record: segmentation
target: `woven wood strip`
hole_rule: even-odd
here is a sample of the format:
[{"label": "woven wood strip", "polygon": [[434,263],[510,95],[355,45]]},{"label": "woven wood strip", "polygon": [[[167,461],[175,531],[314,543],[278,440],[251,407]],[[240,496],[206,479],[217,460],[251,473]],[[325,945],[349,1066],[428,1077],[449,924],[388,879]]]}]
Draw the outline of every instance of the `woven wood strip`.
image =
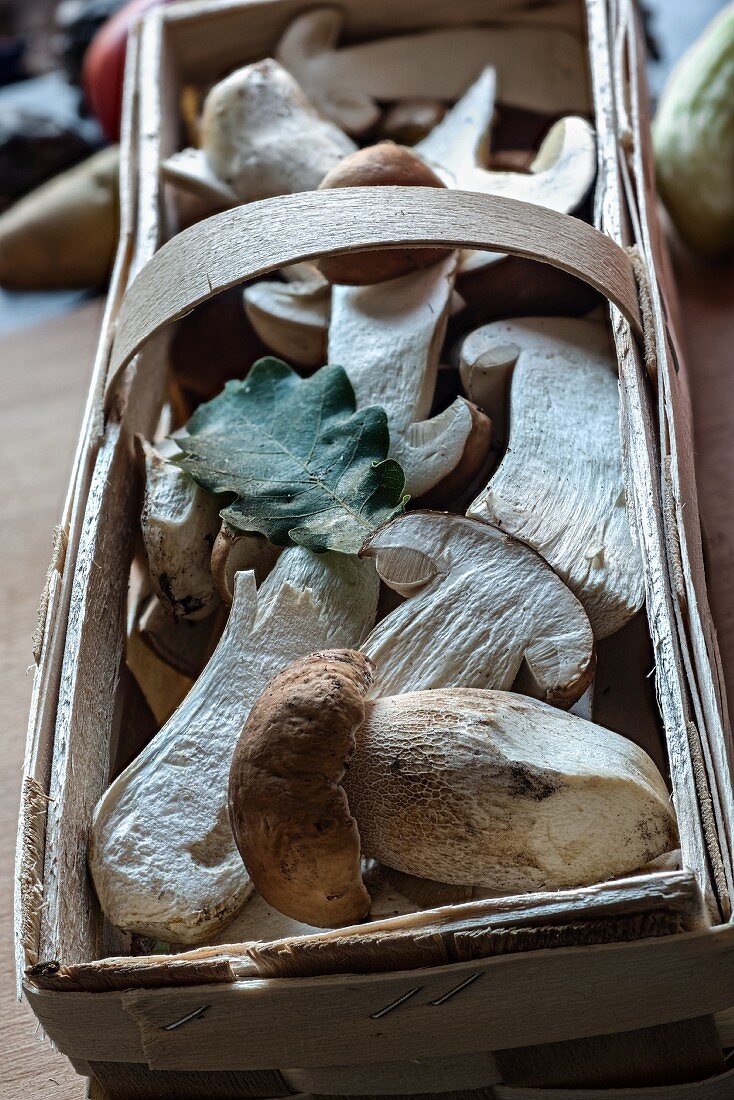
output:
[{"label": "woven wood strip", "polygon": [[132,357],[157,331],[223,290],[296,262],[351,251],[390,247],[443,245],[503,252],[546,263],[581,279],[614,303],[628,320],[636,336],[642,340],[642,326],[635,275],[629,255],[608,237],[576,218],[506,197],[419,187],[372,187],[301,193],[255,202],[218,214],[185,230],[163,246],[143,268],[126,293],[120,312],[109,368],[108,394]]}]

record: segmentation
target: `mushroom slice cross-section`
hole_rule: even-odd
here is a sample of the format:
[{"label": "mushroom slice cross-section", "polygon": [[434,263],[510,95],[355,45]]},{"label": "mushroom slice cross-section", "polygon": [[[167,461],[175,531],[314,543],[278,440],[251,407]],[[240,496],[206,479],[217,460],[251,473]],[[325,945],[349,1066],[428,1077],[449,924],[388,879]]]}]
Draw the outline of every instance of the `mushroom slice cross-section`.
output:
[{"label": "mushroom slice cross-section", "polygon": [[267,58],[237,70],[213,87],[205,101],[201,126],[202,149],[185,149],[164,161],[162,171],[167,179],[199,195],[219,208],[285,194],[315,189],[325,174],[343,157],[354,151],[355,145],[339,127],[319,114],[292,76],[273,59]]},{"label": "mushroom slice cross-section", "polygon": [[284,358],[288,362],[307,367],[317,367],[326,362],[328,332],[332,289],[326,279],[317,273],[314,279],[284,282],[273,280],[260,280],[244,290],[245,312],[256,333],[273,353]]},{"label": "mushroom slice cross-section", "polygon": [[352,556],[314,553],[297,547],[285,550],[258,592],[251,571],[237,574],[234,601],[222,639],[199,678],[179,708],[133,763],[112,783],[96,807],[91,829],[88,862],[99,900],[108,918],[121,929],[179,943],[201,943],[236,914],[252,889],[235,847],[227,814],[227,779],[232,753],[250,709],[273,674],[301,656],[330,645],[357,645],[374,622],[379,586],[373,566]]},{"label": "mushroom slice cross-section", "polygon": [[478,886],[505,893],[586,885],[629,873],[676,845],[676,821],[664,781],[646,752],[618,734],[520,695],[491,690],[450,688],[369,699],[371,664],[358,652],[333,651],[313,654],[275,676],[251,711],[233,756],[229,780],[229,811],[233,834],[255,886],[271,905],[295,920],[326,928],[357,922],[369,913],[370,900],[360,875],[360,854],[407,874],[457,885]]},{"label": "mushroom slice cross-section", "polygon": [[568,707],[580,697],[594,674],[594,642],[588,618],[578,600],[535,551],[486,523],[447,513],[415,511],[379,527],[364,545],[361,554],[374,559],[379,577],[407,600],[379,622],[360,648],[376,664],[374,694],[383,695],[449,687],[510,689],[524,662],[532,695],[556,706]]},{"label": "mushroom slice cross-section", "polygon": [[275,49],[277,59],[299,82],[317,109],[350,133],[363,134],[380,120],[380,103],[428,97],[454,103],[483,65],[497,66],[506,104],[551,114],[591,110],[586,58],[578,36],[556,26],[454,26],[389,37],[337,48],[345,16],[337,7],[320,7],[301,14],[292,21]]},{"label": "mushroom slice cross-section", "polygon": [[616,361],[604,323],[564,318],[527,318],[487,325],[470,336],[474,352],[491,360],[493,347],[505,349],[496,359],[508,359],[510,345],[517,353],[511,378],[509,447],[500,465],[468,510],[469,516],[490,522],[534,548],[553,568],[584,605],[598,639],[611,634],[629,621],[644,601],[644,575],[639,550],[632,538],[625,497],[619,421],[619,400]]},{"label": "mushroom slice cross-section", "polygon": [[455,472],[463,474],[466,485],[475,479],[485,464],[490,442],[490,423],[464,398],[457,398],[446,410],[428,420],[435,389],[438,363],[452,297],[457,257],[453,254],[431,267],[384,283],[358,287],[335,285],[332,291],[332,309],[327,360],[344,368],[353,387],[358,408],[379,404],[387,411],[390,434],[390,456],[400,462],[406,477],[406,492],[417,498],[435,489]]},{"label": "mushroom slice cross-section", "polygon": [[[490,130],[495,109],[496,77],[494,69],[487,67],[462,98],[436,127],[414,147],[415,151],[449,187],[509,197],[568,214],[579,207],[589,192],[595,178],[597,163],[595,134],[592,127],[584,118],[569,116],[556,122],[545,137],[527,172],[491,170],[485,166]],[[504,259],[503,254],[468,250],[463,254],[461,272],[473,271]]]}]

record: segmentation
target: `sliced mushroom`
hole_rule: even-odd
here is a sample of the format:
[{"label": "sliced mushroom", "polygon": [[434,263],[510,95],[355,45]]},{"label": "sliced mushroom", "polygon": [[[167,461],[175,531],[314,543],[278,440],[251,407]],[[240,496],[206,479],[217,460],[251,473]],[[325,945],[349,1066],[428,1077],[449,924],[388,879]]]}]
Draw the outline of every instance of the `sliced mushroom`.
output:
[{"label": "sliced mushroom", "polygon": [[102,908],[112,923],[125,930],[180,943],[199,943],[234,916],[252,889],[232,839],[227,813],[227,776],[234,747],[251,707],[276,669],[322,646],[357,644],[374,620],[379,585],[372,565],[350,556],[329,553],[318,555],[298,547],[286,550],[258,593],[252,572],[238,574],[228,625],[212,658],[179,709],[133,763],[110,786],[95,810],[90,837],[89,866]]},{"label": "sliced mushroom", "polygon": [[385,103],[427,97],[452,102],[460,97],[471,79],[488,63],[498,68],[505,103],[550,114],[591,111],[585,51],[578,37],[559,28],[543,27],[473,26],[449,27],[379,39],[336,49],[345,19],[339,8],[321,7],[302,14],[293,20],[277,46],[276,57],[296,78],[317,109],[349,133],[363,134],[377,123],[381,115],[375,99]]},{"label": "sliced mushroom", "polygon": [[229,782],[229,811],[233,834],[255,887],[274,908],[310,925],[332,927],[356,922],[366,917],[371,903],[360,874],[360,852],[404,873],[460,885],[478,885],[503,893],[582,886],[628,873],[676,846],[677,830],[667,788],[649,757],[625,738],[531,699],[503,692],[451,688],[366,700],[371,678],[370,662],[354,651],[315,653],[276,676],[253,708],[234,752]]},{"label": "sliced mushroom", "polygon": [[345,133],[318,113],[291,75],[274,60],[268,58],[238,70],[214,86],[205,100],[201,127],[202,149],[185,149],[163,162],[162,170],[165,178],[208,199],[217,207],[229,206],[274,196],[315,189],[328,171],[341,159],[355,149],[355,145]]},{"label": "sliced mushroom", "polygon": [[212,211],[223,210],[238,204],[239,200],[233,188],[218,178],[202,150],[198,148],[187,147],[172,154],[161,163],[161,173],[166,181],[202,199]]},{"label": "sliced mushroom", "polygon": [[[157,449],[140,437],[136,438],[145,463],[146,480],[141,519],[142,530],[153,588],[161,601],[175,618],[199,619],[208,617],[220,603],[211,575],[210,560],[212,547],[220,526],[219,506],[215,497],[202,489],[179,467],[169,462],[165,452],[170,448],[164,440]],[[171,453],[177,453],[177,448],[170,446]]]},{"label": "sliced mushroom", "polygon": [[605,325],[582,320],[558,318],[527,318],[485,326],[471,337],[476,348],[481,338],[487,355],[493,347],[514,345],[519,351],[512,375],[510,409],[510,441],[507,453],[487,485],[468,509],[468,515],[490,522],[536,549],[583,603],[598,639],[623,627],[644,601],[644,573],[638,547],[632,539],[626,505],[622,466],[616,360]]},{"label": "sliced mushroom", "polygon": [[326,362],[328,329],[331,304],[331,286],[319,272],[314,280],[285,282],[266,280],[256,282],[244,290],[245,311],[258,336],[269,349],[290,363],[313,368]]},{"label": "sliced mushroom", "polygon": [[480,328],[469,334],[463,342],[460,357],[460,374],[463,387],[470,400],[480,408],[491,413],[494,443],[504,445],[507,441],[509,426],[509,393],[512,374],[520,350],[513,342],[487,341],[485,328]]},{"label": "sliced mushroom", "polygon": [[386,410],[390,429],[390,455],[400,462],[406,477],[406,491],[415,498],[437,490],[455,473],[454,484],[448,483],[448,491],[457,493],[473,481],[485,466],[490,440],[490,422],[463,398],[457,398],[446,410],[429,420],[438,367],[452,296],[456,267],[456,253],[431,267],[390,281],[362,287],[334,286],[332,294],[332,308],[327,361],[344,367],[352,384],[358,408],[379,404]]},{"label": "sliced mushroom", "polygon": [[[591,189],[596,173],[596,142],[593,128],[584,118],[568,117],[554,123],[527,171],[496,171],[486,167],[490,129],[495,108],[496,76],[493,68],[485,68],[483,73],[437,127],[415,147],[415,151],[440,177],[449,187],[510,197],[565,213],[577,209]],[[504,254],[472,251],[464,253],[461,271],[474,271],[505,259]]]},{"label": "sliced mushroom", "polygon": [[374,559],[379,577],[407,599],[376,626],[360,648],[376,665],[375,695],[395,695],[423,689],[453,687],[510,689],[524,661],[532,695],[559,707],[569,707],[583,692],[594,674],[594,647],[591,626],[581,604],[536,552],[491,525],[448,513],[413,512],[385,524],[366,541],[361,554]]},{"label": "sliced mushroom", "polygon": [[510,197],[563,212],[569,212],[578,207],[590,190],[596,173],[596,142],[593,128],[585,119],[573,116],[561,119],[552,127],[526,171],[493,171],[485,166],[488,153],[489,133],[495,110],[496,76],[494,69],[487,68],[446,116],[413,150],[443,179],[447,186]]},{"label": "sliced mushroom", "polygon": [[439,99],[405,99],[393,105],[382,118],[379,125],[378,134],[380,140],[388,140],[410,146],[414,145],[426,136],[445,116],[447,108]]},{"label": "sliced mushroom", "polygon": [[241,571],[253,571],[258,585],[262,583],[271,571],[283,549],[274,545],[263,535],[257,532],[241,533],[233,530],[223,521],[213,547],[211,557],[211,572],[217,590],[224,604],[229,608],[233,601],[236,574]]}]

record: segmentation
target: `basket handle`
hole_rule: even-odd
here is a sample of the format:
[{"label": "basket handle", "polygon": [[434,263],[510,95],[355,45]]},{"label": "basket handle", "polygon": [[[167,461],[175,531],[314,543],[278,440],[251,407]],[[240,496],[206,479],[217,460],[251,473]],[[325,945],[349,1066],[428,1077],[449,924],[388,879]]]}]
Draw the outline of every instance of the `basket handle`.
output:
[{"label": "basket handle", "polygon": [[220,292],[293,263],[351,251],[406,246],[433,247],[437,245],[502,252],[546,263],[581,279],[609,299],[624,314],[638,340],[643,338],[636,279],[629,255],[610,238],[579,219],[515,199],[472,192],[418,187],[361,187],[298,193],[255,202],[220,213],[188,228],[166,243],[140,271],[123,298],[110,357],[107,388],[108,398],[129,361],[154,334]]}]

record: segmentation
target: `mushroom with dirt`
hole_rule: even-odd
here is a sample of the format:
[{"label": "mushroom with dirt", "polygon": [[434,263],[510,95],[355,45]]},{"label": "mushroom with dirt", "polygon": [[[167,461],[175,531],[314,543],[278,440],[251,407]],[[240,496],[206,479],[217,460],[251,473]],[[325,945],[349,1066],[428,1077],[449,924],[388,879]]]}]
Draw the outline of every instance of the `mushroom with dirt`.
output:
[{"label": "mushroom with dirt", "polygon": [[407,599],[377,624],[360,648],[376,665],[374,691],[379,695],[394,695],[420,690],[452,687],[510,689],[522,669],[527,683],[526,692],[558,707],[571,707],[592,680],[594,668],[594,640],[588,617],[573,593],[534,550],[488,523],[450,513],[414,511],[386,523],[365,541],[361,555],[374,559],[379,578]]},{"label": "mushroom with dirt", "polygon": [[597,639],[608,636],[629,621],[644,602],[644,572],[638,546],[632,536],[626,501],[619,420],[619,395],[616,359],[605,323],[567,318],[524,318],[488,325],[470,335],[471,353],[464,360],[484,361],[486,374],[473,371],[471,392],[493,414],[511,369],[509,447],[499,467],[468,509],[468,515],[497,525],[506,533],[534,548],[553,568],[585,607]]},{"label": "mushroom with dirt", "polygon": [[257,592],[252,571],[237,574],[232,608],[221,640],[198,680],[174,714],[137,758],[111,784],[96,807],[90,833],[88,865],[101,906],[111,922],[122,929],[171,942],[189,944],[204,941],[235,915],[253,889],[234,845],[227,814],[227,779],[232,753],[250,709],[273,674],[297,658],[328,645],[358,645],[374,621],[379,587],[373,566],[353,556],[331,553],[319,554],[293,546],[282,552],[274,568]]},{"label": "mushroom with dirt", "polygon": [[163,161],[162,170],[166,179],[196,193],[220,208],[285,194],[315,189],[327,172],[345,156],[354,151],[355,144],[339,127],[321,116],[307,98],[293,76],[272,59],[268,58],[237,70],[213,87],[205,100],[201,128],[202,149],[185,149]]},{"label": "mushroom with dirt", "polygon": [[224,610],[220,607],[205,619],[173,618],[169,610],[156,595],[152,595],[142,608],[136,626],[140,639],[160,661],[183,676],[193,680],[198,676],[216,645],[224,627]]},{"label": "mushroom with dirt", "polygon": [[362,880],[360,857],[370,857],[407,874],[453,883],[481,886],[504,894],[591,884],[631,872],[676,845],[676,824],[666,785],[650,758],[633,743],[594,724],[522,696],[496,691],[450,688],[369,699],[373,668],[363,654],[341,650],[311,654],[275,676],[253,707],[234,752],[229,777],[229,816],[235,841],[255,888],[276,909],[311,926],[330,927],[352,924],[369,916],[370,897]]},{"label": "mushroom with dirt", "polygon": [[378,123],[381,114],[378,104],[427,97],[448,102],[457,100],[478,71],[488,63],[498,68],[506,104],[542,113],[591,112],[592,106],[584,47],[578,36],[561,27],[481,25],[450,26],[373,40],[336,48],[344,23],[344,13],[336,7],[320,7],[303,13],[292,20],[275,50],[277,59],[299,82],[317,110],[351,134],[364,134]]},{"label": "mushroom with dirt", "polygon": [[219,606],[220,600],[212,579],[210,563],[212,547],[220,527],[219,506],[216,497],[200,488],[187,473],[168,459],[179,453],[177,447],[168,440],[154,446],[138,435],[137,445],[145,467],[145,485],[141,524],[152,586],[163,605],[174,618],[199,619],[207,618]]}]

